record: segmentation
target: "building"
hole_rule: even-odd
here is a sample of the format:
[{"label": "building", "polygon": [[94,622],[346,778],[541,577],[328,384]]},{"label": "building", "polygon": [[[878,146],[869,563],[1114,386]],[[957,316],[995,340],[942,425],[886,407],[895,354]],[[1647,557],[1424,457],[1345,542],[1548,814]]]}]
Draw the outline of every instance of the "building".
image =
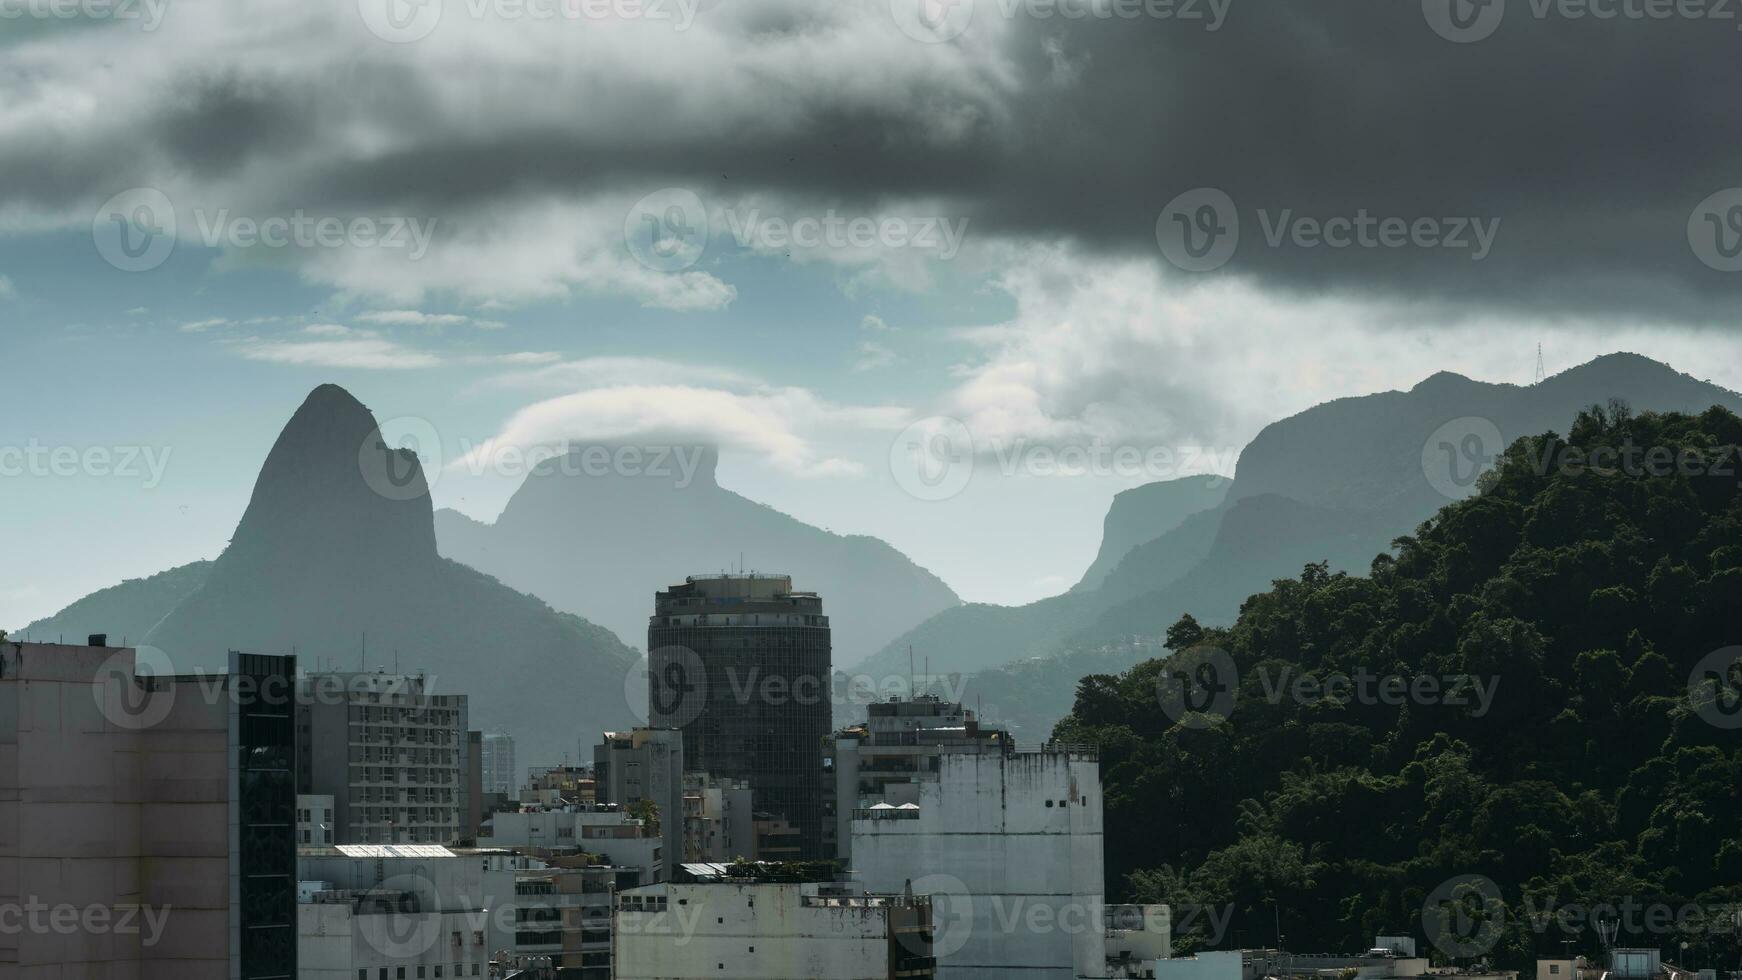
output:
[{"label": "building", "polygon": [[696,576],[657,594],[649,625],[649,722],[652,727],[682,729],[685,767],[691,771],[749,782],[757,809],[786,818],[798,831],[798,855],[806,859],[829,856],[824,844],[830,788],[824,770],[824,746],[831,727],[831,644],[829,622],[816,593],[794,592],[790,576],[753,574]]},{"label": "building", "polygon": [[646,801],[653,805],[665,856],[669,855],[667,867],[675,867],[685,855],[686,823],[683,741],[681,732],[669,729],[638,728],[627,732],[605,732],[600,743],[595,746],[593,772],[595,798],[598,802],[631,807]]},{"label": "building", "polygon": [[483,751],[482,732],[469,730],[466,734],[468,749],[466,756],[466,770],[464,776],[467,788],[465,821],[463,839],[473,842],[479,834],[485,812],[486,802],[482,773],[482,755]]},{"label": "building", "polygon": [[0,902],[15,909],[42,908],[54,921],[100,915],[106,930],[0,929],[0,975],[267,980],[296,976],[292,703],[295,658],[230,653],[227,674],[173,675],[143,669],[134,648],[110,648],[99,634],[86,645],[0,643],[0,841]]},{"label": "building", "polygon": [[481,764],[481,775],[485,793],[497,793],[512,798],[519,792],[520,778],[516,765],[514,741],[511,735],[499,730],[482,734],[483,753]]},{"label": "building", "polygon": [[612,910],[614,894],[652,883],[644,869],[591,863],[586,857],[556,859],[515,875],[513,966],[544,962],[564,976],[586,980],[608,980],[612,975]]},{"label": "building", "polygon": [[683,853],[686,861],[694,863],[728,863],[741,860],[757,860],[757,835],[752,791],[746,781],[717,778],[705,773],[688,773],[684,778],[685,839]]},{"label": "building", "polygon": [[867,721],[836,733],[828,750],[834,782],[835,816],[834,839],[838,858],[851,862],[851,821],[853,812],[884,803],[894,806],[918,803],[921,784],[937,781],[940,757],[947,754],[977,754],[1010,755],[1016,745],[1007,731],[995,726],[982,726],[972,710],[927,694],[907,700],[892,699],[867,705]]},{"label": "building", "polygon": [[402,978],[489,977],[489,907],[484,864],[438,845],[398,845],[364,844],[300,849],[298,856],[297,942],[300,980],[398,980]]},{"label": "building", "polygon": [[931,905],[923,896],[867,894],[851,884],[808,879],[779,865],[689,864],[677,876],[680,880],[619,892],[614,917],[616,978],[625,979],[717,977],[727,980],[883,980],[934,977],[930,947]]},{"label": "building", "polygon": [[1516,971],[1452,970],[1431,967],[1428,958],[1415,956],[1413,938],[1381,936],[1366,953],[1346,955],[1298,954],[1275,949],[1243,949],[1199,952],[1191,956],[1157,959],[1150,975],[1161,980],[1262,980],[1273,977],[1294,980],[1318,980],[1332,976],[1345,976],[1360,980],[1428,980],[1456,975],[1457,980],[1519,980]]},{"label": "building", "polygon": [[[868,890],[876,892],[912,891],[933,897],[939,977],[991,980],[1011,975],[1062,980],[1099,974],[1106,968],[1106,937],[1104,933],[1102,809],[1098,758],[1091,749],[1049,745],[1038,750],[939,755],[935,780],[920,782],[917,802],[899,805],[879,803],[850,815],[852,867]],[[1055,926],[1040,931],[1024,925],[1037,916]]]},{"label": "building", "polygon": [[329,795],[299,794],[296,798],[296,842],[297,846],[324,846],[333,844],[333,798]]},{"label": "building", "polygon": [[1111,978],[1147,978],[1151,980],[1156,976],[1155,962],[1172,956],[1171,931],[1171,908],[1166,905],[1111,905],[1104,908],[1105,955],[1107,967],[1104,976]]},{"label": "building", "polygon": [[569,805],[586,805],[597,802],[595,781],[590,769],[574,766],[561,765],[530,768],[528,782],[519,789],[517,798],[522,806],[557,807]]},{"label": "building", "polygon": [[479,841],[480,847],[514,850],[540,857],[589,854],[603,858],[605,864],[642,869],[648,882],[659,880],[664,866],[663,841],[645,824],[619,805],[589,804],[549,809],[541,808],[492,814]]},{"label": "building", "polygon": [[312,673],[299,679],[297,695],[299,754],[298,792],[334,797],[334,837],[339,843],[399,843],[450,844],[467,836],[467,701],[464,695],[437,695],[430,691],[423,676],[377,673]]}]

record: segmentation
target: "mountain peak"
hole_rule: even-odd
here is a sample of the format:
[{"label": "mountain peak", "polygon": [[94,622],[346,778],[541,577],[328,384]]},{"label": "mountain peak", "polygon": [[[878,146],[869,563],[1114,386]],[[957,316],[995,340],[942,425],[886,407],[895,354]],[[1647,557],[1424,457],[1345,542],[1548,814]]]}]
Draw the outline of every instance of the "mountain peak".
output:
[{"label": "mountain peak", "polygon": [[337,385],[325,384],[314,389],[284,427],[261,468],[250,503],[222,560],[228,562],[292,553],[326,552],[337,563],[376,555],[432,557],[436,554],[428,486],[415,453],[387,446],[373,416],[349,391]]}]

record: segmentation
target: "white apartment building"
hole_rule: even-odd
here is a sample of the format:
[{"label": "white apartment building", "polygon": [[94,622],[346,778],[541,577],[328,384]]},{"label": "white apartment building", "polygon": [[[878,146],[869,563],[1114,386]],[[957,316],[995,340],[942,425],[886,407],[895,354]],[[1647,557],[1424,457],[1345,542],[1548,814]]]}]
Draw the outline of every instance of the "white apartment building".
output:
[{"label": "white apartment building", "polygon": [[331,795],[298,794],[296,798],[296,842],[298,846],[323,846],[333,844],[334,801]]},{"label": "white apartment building", "polygon": [[651,836],[642,821],[629,815],[622,807],[612,804],[593,804],[556,808],[501,812],[491,815],[478,842],[480,847],[528,850],[542,854],[583,853],[603,856],[608,864],[645,870],[648,881],[658,880],[664,862],[662,838]]},{"label": "white apartment building", "polygon": [[1050,745],[1034,752],[938,755],[936,779],[918,784],[918,802],[898,806],[886,803],[855,810],[850,819],[852,867],[867,890],[887,893],[912,892],[933,897],[938,977],[956,980],[996,980],[1010,975],[1058,980],[1101,975],[1106,968],[1106,937],[1104,933],[1102,805],[1098,758],[1092,750]]},{"label": "white apartment building", "polygon": [[865,894],[854,886],[823,882],[770,881],[721,877],[684,883],[659,883],[618,894],[614,919],[616,977],[622,980],[716,977],[725,980],[920,980],[934,976],[927,938],[931,909],[925,898]]},{"label": "white apartment building", "polygon": [[311,673],[297,680],[298,792],[334,797],[334,840],[341,843],[449,844],[469,836],[467,701],[464,695],[438,695],[429,690],[424,677],[395,673]]}]

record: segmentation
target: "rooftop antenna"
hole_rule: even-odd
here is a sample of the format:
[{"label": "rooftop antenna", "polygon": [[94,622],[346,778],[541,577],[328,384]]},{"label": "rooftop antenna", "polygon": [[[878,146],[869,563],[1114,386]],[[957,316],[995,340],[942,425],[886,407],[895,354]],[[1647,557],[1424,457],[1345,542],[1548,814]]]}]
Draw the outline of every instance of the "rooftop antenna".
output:
[{"label": "rooftop antenna", "polygon": [[1546,374],[1544,364],[1542,349],[1542,344],[1538,341],[1536,352],[1536,359],[1534,383],[1540,383],[1545,380]]},{"label": "rooftop antenna", "polygon": [[912,645],[908,644],[909,662],[909,694],[910,698],[917,698],[917,692],[915,689],[916,680],[914,676],[914,653]]}]

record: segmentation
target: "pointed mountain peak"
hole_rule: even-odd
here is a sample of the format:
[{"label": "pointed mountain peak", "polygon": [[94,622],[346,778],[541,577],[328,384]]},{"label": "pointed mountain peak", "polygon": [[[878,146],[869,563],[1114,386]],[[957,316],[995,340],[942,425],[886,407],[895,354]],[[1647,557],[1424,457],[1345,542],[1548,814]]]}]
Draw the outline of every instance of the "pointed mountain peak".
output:
[{"label": "pointed mountain peak", "polygon": [[262,467],[252,497],[223,560],[264,559],[275,554],[326,551],[334,563],[360,558],[359,551],[402,559],[436,555],[428,485],[415,453],[387,446],[370,411],[344,388],[328,383],[314,389],[284,427]]}]

